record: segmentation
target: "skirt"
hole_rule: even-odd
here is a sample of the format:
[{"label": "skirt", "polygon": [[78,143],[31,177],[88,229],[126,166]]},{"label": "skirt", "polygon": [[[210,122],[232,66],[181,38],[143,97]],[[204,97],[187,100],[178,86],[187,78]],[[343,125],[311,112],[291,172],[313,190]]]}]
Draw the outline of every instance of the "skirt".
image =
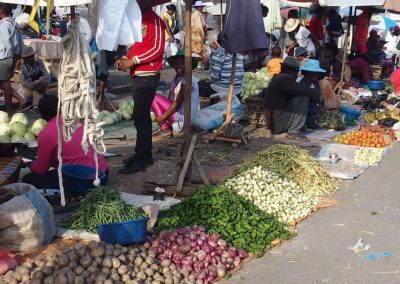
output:
[{"label": "skirt", "polygon": [[13,58],[9,57],[11,58],[8,58],[0,60],[0,78],[1,82],[3,80],[7,81],[11,79],[13,75],[14,71],[14,65]]}]

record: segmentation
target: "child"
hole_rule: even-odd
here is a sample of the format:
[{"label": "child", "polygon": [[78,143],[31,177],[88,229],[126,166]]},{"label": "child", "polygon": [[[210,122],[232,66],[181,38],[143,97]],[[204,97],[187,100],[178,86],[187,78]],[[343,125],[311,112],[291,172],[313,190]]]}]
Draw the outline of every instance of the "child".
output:
[{"label": "child", "polygon": [[270,78],[271,78],[275,75],[280,73],[281,71],[281,65],[283,61],[282,62],[281,55],[281,48],[277,46],[275,46],[272,50],[272,57],[268,63],[267,66],[267,73]]}]

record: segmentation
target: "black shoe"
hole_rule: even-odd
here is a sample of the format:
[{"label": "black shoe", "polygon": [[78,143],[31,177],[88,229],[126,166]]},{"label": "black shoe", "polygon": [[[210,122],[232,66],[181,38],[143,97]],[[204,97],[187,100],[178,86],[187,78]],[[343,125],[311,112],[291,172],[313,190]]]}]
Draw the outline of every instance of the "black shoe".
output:
[{"label": "black shoe", "polygon": [[132,164],[135,160],[135,156],[133,155],[132,155],[127,158],[123,160],[123,164],[124,166]]},{"label": "black shoe", "polygon": [[153,161],[139,161],[135,160],[135,161],[121,169],[119,171],[120,174],[132,174],[146,171],[147,168],[153,164]]},{"label": "black shoe", "polygon": [[135,155],[133,155],[123,160],[123,163],[124,167],[128,167],[135,163],[136,162],[144,162],[144,163],[152,165],[154,162],[152,158],[150,158],[144,159],[146,160],[136,158]]}]

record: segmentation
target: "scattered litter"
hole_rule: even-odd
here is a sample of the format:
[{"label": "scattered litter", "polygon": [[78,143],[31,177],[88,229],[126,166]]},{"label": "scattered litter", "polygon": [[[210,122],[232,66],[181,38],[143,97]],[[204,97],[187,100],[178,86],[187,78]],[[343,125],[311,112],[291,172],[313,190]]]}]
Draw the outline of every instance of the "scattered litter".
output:
[{"label": "scattered litter", "polygon": [[356,253],[363,251],[365,251],[369,249],[370,245],[368,244],[364,244],[363,240],[361,239],[363,238],[359,238],[358,242],[353,246],[352,247],[348,247],[348,249],[352,250]]},{"label": "scattered litter", "polygon": [[362,232],[367,234],[374,235],[376,234],[373,232],[365,231],[363,230]]},{"label": "scattered litter", "polygon": [[374,260],[382,258],[390,257],[393,255],[389,252],[383,252],[381,253],[370,253],[362,257],[365,259],[368,260]]}]

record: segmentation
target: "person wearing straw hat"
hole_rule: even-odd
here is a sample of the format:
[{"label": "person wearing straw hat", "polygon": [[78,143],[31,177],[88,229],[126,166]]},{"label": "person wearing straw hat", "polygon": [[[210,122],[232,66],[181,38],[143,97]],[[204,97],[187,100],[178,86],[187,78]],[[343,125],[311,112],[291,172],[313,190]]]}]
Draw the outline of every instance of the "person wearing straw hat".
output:
[{"label": "person wearing straw hat", "polygon": [[23,62],[21,65],[20,74],[20,89],[28,104],[36,106],[41,98],[46,94],[46,87],[51,83],[51,77],[41,60],[35,60],[35,52],[31,46],[24,46],[22,50],[22,54]]},{"label": "person wearing straw hat", "polygon": [[293,34],[299,46],[305,48],[311,57],[315,56],[316,54],[316,46],[321,47],[322,47],[318,40],[307,28],[303,27],[300,23],[300,19],[292,18],[286,21],[285,27],[285,31],[290,34]]},{"label": "person wearing straw hat", "polygon": [[[184,117],[183,100],[184,102],[185,68],[185,58],[184,51],[180,50],[175,56],[168,57],[167,61],[171,67],[175,70],[176,74],[172,80],[168,98],[158,94],[156,94],[151,106],[151,109],[156,116],[155,120],[159,125],[159,130],[152,135],[155,136],[170,136],[174,133],[180,133],[183,131]],[[192,75],[191,109],[191,121],[193,122],[199,108],[199,91],[198,82],[196,78]],[[196,68],[198,63],[197,58],[192,58],[192,69]]]},{"label": "person wearing straw hat", "polygon": [[[326,71],[320,67],[318,60],[308,59],[300,66],[300,70],[303,77],[300,81],[300,84],[315,90],[319,93],[321,97],[322,97],[319,85],[319,80],[321,79],[321,75],[325,75]],[[310,128],[315,128],[315,123],[318,116],[320,112],[324,107],[324,99],[319,102],[310,102],[308,108],[306,122],[306,126]]]},{"label": "person wearing straw hat", "polygon": [[203,15],[203,9],[205,5],[202,1],[195,1],[193,8],[194,8],[191,17],[191,28],[192,52],[192,56],[198,58],[199,64],[197,71],[202,71],[201,61],[205,58],[205,49],[206,27],[206,23],[205,19]]},{"label": "person wearing straw hat", "polygon": [[282,64],[281,73],[273,77],[265,92],[264,101],[265,114],[272,133],[277,134],[287,133],[286,138],[293,140],[307,141],[309,140],[299,133],[304,127],[306,120],[308,108],[310,102],[319,103],[323,101],[320,92],[315,89],[308,87],[296,82],[300,66],[295,57],[287,56]]}]

